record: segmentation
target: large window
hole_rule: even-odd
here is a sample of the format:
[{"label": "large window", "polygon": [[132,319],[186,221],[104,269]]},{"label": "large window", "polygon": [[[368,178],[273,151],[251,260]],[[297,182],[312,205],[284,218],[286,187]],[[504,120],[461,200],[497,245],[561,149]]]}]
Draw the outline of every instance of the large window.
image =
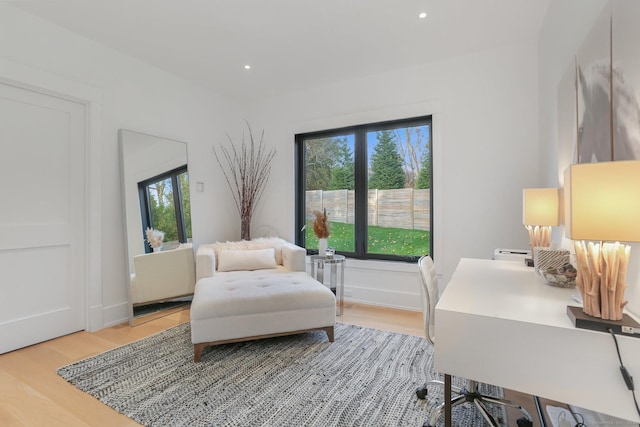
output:
[{"label": "large window", "polygon": [[[143,234],[147,227],[159,230],[165,233],[163,244],[163,249],[169,249],[177,247],[179,243],[185,243],[191,240],[192,235],[191,228],[191,221],[189,183],[186,164],[185,166],[147,180],[138,184],[143,228]],[[151,251],[149,245],[145,245],[146,253]]]},{"label": "large window", "polygon": [[314,212],[326,210],[330,224],[329,245],[339,253],[363,259],[385,259],[414,261],[423,255],[432,253],[431,225],[432,149],[432,128],[430,116],[357,126],[296,135],[296,244],[307,248],[308,253],[317,253],[318,241],[312,226]]}]

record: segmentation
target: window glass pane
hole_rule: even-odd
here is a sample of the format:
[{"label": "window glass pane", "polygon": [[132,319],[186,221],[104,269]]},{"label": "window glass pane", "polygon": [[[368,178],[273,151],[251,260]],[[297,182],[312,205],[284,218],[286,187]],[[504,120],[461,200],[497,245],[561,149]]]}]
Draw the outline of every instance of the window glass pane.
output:
[{"label": "window glass pane", "polygon": [[296,235],[296,243],[313,252],[318,246],[318,239],[313,230],[314,213],[326,209],[331,228],[329,244],[339,252],[364,259],[384,259],[414,262],[422,255],[431,253],[431,145],[432,129],[430,116],[362,125],[296,136],[299,164],[297,177],[298,189],[296,196],[296,223],[300,230]]},{"label": "window glass pane", "polygon": [[190,212],[190,198],[189,185],[188,172],[185,172],[178,175],[182,199],[182,206],[185,224],[187,241],[192,242],[191,210]]},{"label": "window glass pane", "polygon": [[402,127],[366,132],[368,175],[368,228],[367,253],[372,254],[404,256],[418,256],[430,253],[430,199],[431,177],[430,144],[430,126],[425,125],[412,127]]},{"label": "window glass pane", "polygon": [[330,227],[329,245],[338,251],[347,252],[354,252],[355,245],[354,234],[354,139],[353,133],[326,138],[308,139],[304,141],[306,173],[305,178],[305,248],[316,249],[318,246],[318,239],[313,230],[314,212],[326,209]]},{"label": "window glass pane", "polygon": [[174,205],[173,188],[171,178],[166,178],[147,185],[147,190],[150,204],[151,220],[152,228],[159,230],[165,233],[163,242],[169,242],[178,241],[178,228],[176,220],[176,213]]}]

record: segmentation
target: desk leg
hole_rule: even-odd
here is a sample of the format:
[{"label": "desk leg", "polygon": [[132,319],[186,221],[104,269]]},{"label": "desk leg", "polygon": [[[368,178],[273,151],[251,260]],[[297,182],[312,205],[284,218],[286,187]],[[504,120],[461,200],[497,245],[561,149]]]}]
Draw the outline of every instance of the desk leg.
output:
[{"label": "desk leg", "polygon": [[452,427],[452,417],[451,394],[451,375],[445,374],[444,379],[444,388],[445,410],[445,427]]}]

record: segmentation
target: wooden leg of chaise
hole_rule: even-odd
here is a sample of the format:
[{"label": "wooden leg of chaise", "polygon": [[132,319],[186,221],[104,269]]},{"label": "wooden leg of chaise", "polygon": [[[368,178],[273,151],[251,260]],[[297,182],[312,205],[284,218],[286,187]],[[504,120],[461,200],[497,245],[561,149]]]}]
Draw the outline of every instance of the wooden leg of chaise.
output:
[{"label": "wooden leg of chaise", "polygon": [[198,344],[194,344],[194,362],[196,362],[196,363],[200,361],[201,357],[203,351],[206,346],[206,344],[202,343]]},{"label": "wooden leg of chaise", "polygon": [[326,333],[330,342],[334,342],[334,327],[329,327],[325,328]]}]

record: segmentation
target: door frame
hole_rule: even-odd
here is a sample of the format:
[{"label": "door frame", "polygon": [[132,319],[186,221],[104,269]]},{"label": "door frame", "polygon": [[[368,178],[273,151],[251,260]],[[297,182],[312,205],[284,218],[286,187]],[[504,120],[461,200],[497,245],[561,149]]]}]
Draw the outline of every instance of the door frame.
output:
[{"label": "door frame", "polygon": [[37,69],[0,58],[0,83],[78,103],[84,106],[84,143],[85,153],[83,169],[85,178],[84,189],[84,211],[85,220],[84,240],[85,250],[84,257],[86,261],[84,272],[84,330],[93,331],[104,328],[104,320],[102,294],[102,271],[101,266],[102,252],[101,223],[101,164],[100,155],[101,137],[102,91],[98,88],[45,71]]}]

